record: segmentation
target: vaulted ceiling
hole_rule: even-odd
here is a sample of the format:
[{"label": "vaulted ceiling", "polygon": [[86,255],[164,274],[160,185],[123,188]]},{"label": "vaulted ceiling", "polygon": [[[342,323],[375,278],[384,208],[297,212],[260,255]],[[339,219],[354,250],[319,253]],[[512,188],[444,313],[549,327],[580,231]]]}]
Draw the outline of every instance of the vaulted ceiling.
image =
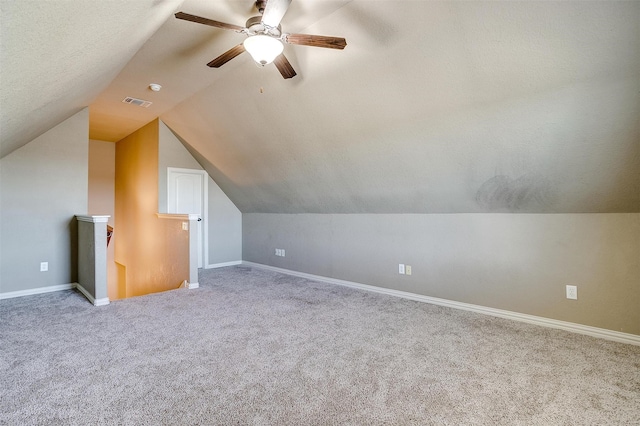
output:
[{"label": "vaulted ceiling", "polygon": [[[294,0],[282,22],[284,31],[346,37],[348,44],[344,51],[287,45],[284,52],[299,75],[285,81],[273,66],[257,67],[246,52],[218,69],[208,68],[205,63],[244,40],[242,34],[175,19],[173,13],[181,11],[238,25],[258,14],[251,0],[113,0],[98,2],[89,0],[1,1],[1,44],[2,157],[85,107],[90,106],[90,138],[116,142],[158,116],[171,128],[242,212],[325,213],[443,213],[501,212],[528,213],[605,212],[640,212],[640,2],[455,2],[368,0]],[[127,95],[153,102],[147,109],[121,103]],[[161,92],[151,92],[149,83],[162,84]]]}]

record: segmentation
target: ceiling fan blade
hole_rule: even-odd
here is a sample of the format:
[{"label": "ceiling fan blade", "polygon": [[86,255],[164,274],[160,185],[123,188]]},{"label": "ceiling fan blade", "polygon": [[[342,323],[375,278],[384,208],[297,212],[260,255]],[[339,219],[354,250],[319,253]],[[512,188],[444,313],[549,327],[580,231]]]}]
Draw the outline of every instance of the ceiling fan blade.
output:
[{"label": "ceiling fan blade", "polygon": [[275,65],[283,77],[283,78],[288,79],[293,77],[297,75],[297,74],[293,68],[290,63],[284,55],[285,54],[280,54],[274,61]]},{"label": "ceiling fan blade", "polygon": [[338,49],[343,50],[347,44],[346,39],[339,37],[299,34],[285,34],[284,40],[290,44],[311,46],[318,47]]},{"label": "ceiling fan blade", "polygon": [[244,44],[239,44],[224,53],[211,61],[206,65],[210,67],[218,68],[245,51]]},{"label": "ceiling fan blade", "polygon": [[224,29],[228,29],[238,31],[242,31],[246,28],[240,26],[217,21],[182,12],[178,12],[175,14],[175,18],[189,21],[211,26]]},{"label": "ceiling fan blade", "polygon": [[280,23],[286,12],[292,0],[268,0],[262,17],[262,23],[268,26],[276,28]]}]

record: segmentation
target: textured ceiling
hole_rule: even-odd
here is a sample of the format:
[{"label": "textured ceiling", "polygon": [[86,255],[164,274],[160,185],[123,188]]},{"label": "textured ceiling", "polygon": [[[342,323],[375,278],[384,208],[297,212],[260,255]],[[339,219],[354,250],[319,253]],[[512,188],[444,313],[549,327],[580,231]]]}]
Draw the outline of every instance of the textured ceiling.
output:
[{"label": "textured ceiling", "polygon": [[[88,1],[41,2],[26,11],[59,16],[65,55],[51,55],[55,40],[20,16],[16,19],[34,33],[23,63],[43,60],[36,54],[47,54],[47,65],[23,76],[6,73],[5,32],[15,37],[8,41],[15,54],[21,31],[5,29],[5,5],[3,1],[2,125],[11,125],[1,140],[15,147],[44,130],[82,105],[90,104],[91,138],[116,141],[159,116],[180,137],[242,212],[394,213],[475,212],[559,213],[570,212],[640,212],[640,2],[529,2],[329,1],[294,0],[281,25],[285,31],[346,37],[348,45],[344,51],[289,45],[284,50],[299,76],[285,81],[273,66],[258,68],[245,53],[219,69],[210,69],[204,64],[244,39],[241,34],[174,19],[171,14],[178,10],[239,25],[254,14],[251,0],[163,2],[100,2],[115,7],[106,23],[94,19],[91,24],[71,25],[52,4],[82,3],[87,16],[96,3]],[[134,21],[156,28],[143,19],[167,20],[151,35],[141,30],[129,45],[116,36],[103,56],[81,47],[105,42],[105,33],[123,35]],[[12,76],[33,105],[5,116],[5,74]],[[153,101],[148,109],[122,104],[125,95]],[[45,99],[36,89],[41,76],[56,82]],[[160,93],[151,92],[147,85],[153,82],[164,86]],[[18,89],[11,89],[12,102],[20,98]]]},{"label": "textured ceiling", "polygon": [[0,0],[0,125],[1,135],[0,158],[30,141],[93,102],[144,43],[180,4],[181,0],[112,0],[100,1],[78,0]]},{"label": "textured ceiling", "polygon": [[[90,108],[91,126],[90,133],[92,139],[117,141],[174,107],[178,103],[214,83],[225,79],[230,69],[250,60],[248,54],[237,58],[220,69],[212,69],[206,66],[209,61],[244,40],[245,36],[234,32],[176,19],[172,16],[164,24],[138,52],[105,91],[95,99]],[[174,12],[178,10],[228,23],[243,26],[249,17],[259,15],[252,0],[186,0]],[[328,15],[346,3],[346,1],[302,1],[294,1],[287,14],[283,27],[289,32],[297,32],[324,16]],[[127,95],[153,102],[150,108],[133,107],[121,103]],[[149,89],[149,83],[160,83],[164,88],[157,94]],[[278,73],[272,65],[268,71]]]}]

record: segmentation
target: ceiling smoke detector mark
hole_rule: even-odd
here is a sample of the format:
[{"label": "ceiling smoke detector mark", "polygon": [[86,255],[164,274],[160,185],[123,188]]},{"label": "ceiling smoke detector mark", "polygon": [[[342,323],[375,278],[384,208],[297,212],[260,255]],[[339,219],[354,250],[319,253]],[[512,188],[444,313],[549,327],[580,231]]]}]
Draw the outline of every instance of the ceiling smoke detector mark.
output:
[{"label": "ceiling smoke detector mark", "polygon": [[148,108],[152,103],[152,102],[139,99],[131,97],[127,97],[121,102],[142,107]]}]

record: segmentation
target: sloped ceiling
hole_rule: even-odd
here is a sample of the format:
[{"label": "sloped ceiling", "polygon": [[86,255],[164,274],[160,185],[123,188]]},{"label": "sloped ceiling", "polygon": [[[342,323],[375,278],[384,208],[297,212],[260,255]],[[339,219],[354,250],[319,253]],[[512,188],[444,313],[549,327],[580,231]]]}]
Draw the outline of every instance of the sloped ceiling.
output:
[{"label": "sloped ceiling", "polygon": [[105,88],[147,40],[180,4],[182,0],[115,0],[101,1],[79,0],[0,0],[0,100],[1,112],[0,125],[1,135],[0,158],[5,156],[66,119],[91,103]]},{"label": "sloped ceiling", "polygon": [[[344,51],[289,45],[284,50],[299,76],[285,81],[273,66],[258,68],[245,53],[219,69],[210,69],[204,64],[243,40],[241,34],[168,18],[112,80],[100,80],[104,91],[81,90],[81,99],[91,98],[91,138],[116,141],[159,116],[183,141],[242,212],[391,213],[447,213],[500,212],[533,213],[594,212],[640,212],[640,2],[527,2],[327,1],[294,0],[282,23],[284,31],[343,36],[349,44]],[[187,1],[173,9],[240,25],[254,13],[251,0]],[[64,72],[87,67],[87,60],[81,55],[63,60],[48,56]],[[147,110],[120,103],[126,95],[154,102]],[[46,127],[42,121],[17,115],[16,133],[25,132],[24,122]],[[51,99],[54,112],[73,103]],[[74,36],[93,38],[100,31],[86,29]],[[127,45],[109,52],[117,59],[123,57]],[[151,92],[147,85],[152,82],[164,85],[160,93]],[[74,92],[75,86],[68,82],[62,85]]]}]

